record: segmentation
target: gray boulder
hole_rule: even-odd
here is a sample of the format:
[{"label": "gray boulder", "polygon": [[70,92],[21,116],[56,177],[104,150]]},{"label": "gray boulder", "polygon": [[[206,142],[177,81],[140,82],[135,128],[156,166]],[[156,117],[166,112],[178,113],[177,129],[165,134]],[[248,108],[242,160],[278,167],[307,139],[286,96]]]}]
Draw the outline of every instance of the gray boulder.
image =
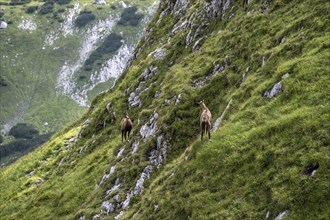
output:
[{"label": "gray boulder", "polygon": [[2,21],[0,21],[0,29],[6,29],[8,25],[6,22]]},{"label": "gray boulder", "polygon": [[101,206],[101,208],[105,210],[106,212],[106,214],[108,214],[114,211],[115,209],[115,205],[111,203],[108,201],[104,201]]},{"label": "gray boulder", "polygon": [[119,7],[122,8],[127,8],[127,6],[125,2],[121,1],[119,3]]},{"label": "gray boulder", "polygon": [[99,5],[105,5],[106,4],[105,0],[95,0],[94,3],[94,4]]},{"label": "gray boulder", "polygon": [[266,97],[271,99],[272,98],[278,95],[282,90],[282,86],[281,82],[279,82],[275,84],[271,90],[272,91],[267,91],[264,93],[264,97],[265,95]]}]

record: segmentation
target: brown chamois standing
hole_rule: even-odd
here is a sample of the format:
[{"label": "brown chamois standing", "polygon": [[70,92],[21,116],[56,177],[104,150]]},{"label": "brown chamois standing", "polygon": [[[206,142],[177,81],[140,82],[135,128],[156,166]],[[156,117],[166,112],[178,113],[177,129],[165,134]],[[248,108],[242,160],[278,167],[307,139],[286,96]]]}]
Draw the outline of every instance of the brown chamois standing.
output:
[{"label": "brown chamois standing", "polygon": [[203,101],[200,101],[199,103],[200,107],[201,105],[202,111],[200,118],[200,122],[201,136],[201,140],[203,140],[204,131],[206,134],[207,132],[210,140],[210,136],[211,125],[212,115],[210,111],[206,106],[203,99]]},{"label": "brown chamois standing", "polygon": [[[125,141],[129,138],[130,132],[132,128],[133,125],[131,119],[129,117],[127,112],[126,111],[126,116],[121,121],[121,125],[122,139],[122,143],[124,138],[125,138]],[[128,136],[126,139],[126,134],[128,134]]]}]

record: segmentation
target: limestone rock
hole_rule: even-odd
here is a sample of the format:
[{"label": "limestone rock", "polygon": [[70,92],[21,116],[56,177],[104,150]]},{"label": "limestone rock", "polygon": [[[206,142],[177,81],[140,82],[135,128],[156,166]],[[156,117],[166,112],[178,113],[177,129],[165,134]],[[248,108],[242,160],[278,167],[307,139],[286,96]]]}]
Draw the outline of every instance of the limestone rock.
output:
[{"label": "limestone rock", "polygon": [[141,135],[144,140],[145,141],[148,137],[152,136],[156,136],[155,135],[157,128],[157,120],[159,116],[157,112],[155,111],[151,118],[150,118],[148,122],[141,127],[140,132]]},{"label": "limestone rock", "polygon": [[137,140],[136,139],[132,145],[132,153],[135,153],[139,145],[139,141]]},{"label": "limestone rock", "polygon": [[0,29],[6,29],[8,25],[6,22],[2,21],[0,21]]},{"label": "limestone rock", "polygon": [[103,208],[106,212],[106,214],[108,214],[114,211],[115,209],[115,205],[111,203],[108,201],[104,201],[101,206],[101,208]]},{"label": "limestone rock", "polygon": [[99,5],[106,5],[106,4],[105,0],[95,0],[94,3],[94,4]]},{"label": "limestone rock", "polygon": [[127,6],[125,2],[121,1],[119,3],[119,7],[122,8],[127,8]]},{"label": "limestone rock", "polygon": [[275,220],[281,220],[288,215],[290,211],[288,210],[286,210],[280,213],[276,216]]},{"label": "limestone rock", "polygon": [[272,98],[278,95],[282,90],[282,86],[281,82],[279,82],[275,84],[271,90],[272,91],[267,91],[264,93],[264,97],[265,95],[266,97],[271,99]]},{"label": "limestone rock", "polygon": [[167,50],[164,48],[159,48],[155,50],[148,55],[148,56],[152,56],[153,58],[157,60],[161,60],[165,58],[167,54]]}]

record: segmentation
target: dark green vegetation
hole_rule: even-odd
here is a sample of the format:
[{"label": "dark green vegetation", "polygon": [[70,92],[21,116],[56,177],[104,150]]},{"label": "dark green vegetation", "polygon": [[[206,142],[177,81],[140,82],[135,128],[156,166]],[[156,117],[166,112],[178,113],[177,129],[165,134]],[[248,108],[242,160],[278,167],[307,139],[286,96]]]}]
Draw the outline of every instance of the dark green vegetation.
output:
[{"label": "dark green vegetation", "polygon": [[22,138],[17,139],[7,144],[4,144],[0,146],[0,159],[1,163],[3,163],[8,164],[13,162],[18,158],[34,150],[42,144],[49,140],[51,138],[52,134],[53,133],[48,133],[50,134],[35,135],[34,137],[26,139]]},{"label": "dark green vegetation", "polygon": [[125,26],[129,25],[132,26],[136,26],[138,25],[140,20],[143,18],[143,14],[137,13],[137,7],[133,6],[125,9],[121,15],[119,22],[118,20],[118,25],[121,25]]},{"label": "dark green vegetation", "polygon": [[86,25],[96,19],[95,15],[91,12],[93,11],[88,11],[86,10],[81,12],[80,13],[76,20],[75,21],[75,25],[78,27],[82,27]]},{"label": "dark green vegetation", "polygon": [[9,131],[9,135],[11,135],[15,137],[16,139],[19,138],[25,138],[30,139],[34,137],[35,135],[39,134],[39,131],[37,130],[31,125],[23,123],[19,123],[16,125]]},{"label": "dark green vegetation", "polygon": [[121,42],[123,39],[121,36],[114,33],[112,33],[107,37],[105,39],[99,47],[94,51],[93,52],[85,62],[85,67],[83,68],[87,71],[90,71],[94,68],[92,67],[96,61],[99,61],[98,64],[101,64],[108,59],[110,55],[111,55],[115,52],[121,47],[123,43]]},{"label": "dark green vegetation", "polygon": [[[0,163],[1,165],[10,163],[14,161],[18,158],[32,151],[42,144],[49,140],[53,133],[43,134],[39,134],[39,131],[29,124],[19,123],[10,130],[8,135],[12,136],[16,139],[8,143],[2,144],[0,147]],[[4,142],[3,141],[3,136],[0,136],[0,143]]]},{"label": "dark green vegetation", "polygon": [[[155,169],[145,184],[142,194],[133,196],[130,202],[130,208],[124,212],[122,219],[178,219],[264,219],[269,212],[269,219],[274,219],[279,213],[289,210],[288,219],[328,219],[330,202],[330,111],[329,82],[330,50],[329,1],[273,1],[267,6],[258,2],[251,3],[245,11],[238,1],[234,2],[224,15],[210,21],[210,25],[199,35],[205,37],[197,50],[192,51],[192,45],[185,46],[189,29],[181,29],[174,35],[169,34],[173,27],[180,19],[169,13],[158,23],[159,16],[169,3],[164,3],[149,27],[149,35],[139,43],[139,48],[144,48],[113,89],[96,97],[84,117],[71,126],[61,131],[42,147],[8,167],[1,170],[0,181],[1,186],[7,186],[1,192],[0,210],[4,219],[72,219],[84,216],[88,219],[99,213],[103,201],[115,202],[114,196],[119,195],[120,203],[124,202],[128,192],[133,189],[142,172],[147,165],[150,152],[157,148],[157,137],[164,135],[170,145],[165,164]],[[222,114],[229,101],[233,100],[224,117],[219,129],[211,134],[211,140],[200,141],[198,133],[200,108],[196,103],[203,98],[213,114],[213,121]],[[133,122],[132,140],[127,143],[122,156],[115,157],[123,146],[118,128],[119,122],[128,108],[128,97],[140,84],[142,105],[128,110]],[[140,135],[140,128],[148,121],[155,110],[159,114],[156,134],[143,141]],[[195,11],[203,12],[204,1],[192,1],[182,20],[190,18]],[[281,80],[282,91],[270,100],[263,95]],[[160,46],[168,50],[165,59],[157,60],[148,55]],[[149,66],[158,66],[158,72],[143,83],[141,75]],[[116,166],[116,170],[99,188],[95,187],[112,166]],[[219,71],[201,87],[195,87],[196,82],[210,76],[217,65]],[[118,207],[107,216],[102,214],[102,219],[113,219],[122,209]],[[117,178],[121,184],[119,189],[107,196],[106,192],[116,184]],[[140,143],[136,152],[132,152],[131,145],[136,139]],[[175,98],[180,93],[182,97],[181,102],[175,106]],[[117,112],[117,121],[112,120],[112,112]],[[71,138],[77,135],[78,140],[73,143]],[[232,16],[228,10],[235,5]],[[111,109],[106,108],[111,101]],[[289,77],[282,79],[288,73]]]},{"label": "dark green vegetation", "polygon": [[[39,14],[41,15],[50,14],[48,13],[53,13],[54,11],[55,4],[61,5],[65,5],[70,3],[70,0],[45,0],[43,5],[40,7]],[[27,9],[27,13],[32,13],[38,8],[32,8],[37,6],[31,6]],[[95,17],[94,18],[95,20]]]}]

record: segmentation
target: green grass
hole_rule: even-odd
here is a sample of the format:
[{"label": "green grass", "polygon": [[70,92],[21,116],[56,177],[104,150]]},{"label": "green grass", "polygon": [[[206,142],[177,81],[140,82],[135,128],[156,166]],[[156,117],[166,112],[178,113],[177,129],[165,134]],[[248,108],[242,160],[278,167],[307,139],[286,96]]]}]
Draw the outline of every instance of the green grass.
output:
[{"label": "green grass", "polygon": [[[124,213],[123,219],[131,219],[136,212],[136,219],[264,219],[268,211],[271,219],[287,209],[291,211],[286,219],[327,219],[329,215],[330,127],[329,62],[330,58],[329,19],[329,3],[325,1],[277,1],[272,3],[269,13],[260,13],[261,4],[255,3],[249,6],[250,15],[245,13],[239,4],[235,3],[235,14],[231,19],[215,20],[210,26],[209,35],[197,52],[183,46],[188,30],[180,30],[165,46],[168,50],[168,58],[158,61],[147,55],[167,40],[167,33],[176,21],[168,15],[156,26],[157,16],[151,23],[150,39],[142,53],[118,81],[116,87],[96,97],[87,113],[77,122],[54,136],[52,140],[36,151],[1,170],[0,186],[9,186],[1,191],[1,199],[8,202],[0,204],[3,219],[29,219],[37,216],[43,219],[61,218],[70,219],[85,215],[88,220],[99,213],[102,202],[106,200],[113,202],[112,195],[119,194],[121,202],[125,200],[127,191],[133,189],[147,162],[147,153],[156,146],[156,138],[163,133],[171,145],[166,164],[155,170],[145,183],[143,194],[132,197],[130,209]],[[143,85],[143,90],[154,82],[154,86],[140,96],[144,106],[128,110],[133,123],[131,142],[139,140],[140,144],[136,153],[131,153],[130,144],[126,144],[124,156],[115,158],[121,146],[119,122],[128,108],[127,97],[139,84],[138,76],[150,65],[159,67],[159,72]],[[224,118],[220,128],[211,134],[211,140],[199,141],[199,120],[200,108],[196,103],[203,98],[213,115],[213,121],[221,115],[231,98],[233,101]],[[145,141],[140,140],[139,128],[148,121],[155,109],[159,114],[157,135]],[[224,66],[224,72],[219,72],[202,89],[191,86],[194,79],[201,79],[212,71],[214,62]],[[263,96],[264,92],[272,88],[286,72],[290,76],[282,81],[283,91],[271,100]],[[76,134],[86,119],[91,121],[82,131],[76,146],[66,150],[65,142]],[[116,172],[98,189],[93,188],[107,171],[115,164]],[[118,178],[121,183],[120,190],[108,197],[105,192],[113,186]],[[112,103],[111,112],[116,112],[117,120],[113,123],[105,105]],[[193,2],[188,12],[187,17],[203,3]],[[182,102],[175,106],[173,97],[182,93]],[[313,177],[307,171],[317,163],[319,167]],[[32,182],[40,177],[46,181],[38,186]],[[118,209],[104,218],[111,219],[119,213]],[[247,67],[250,69],[243,84],[241,80]],[[97,129],[97,124],[107,121],[106,127]],[[36,171],[34,177],[26,177],[32,170]],[[77,153],[83,146],[88,146],[82,154]],[[153,98],[157,90],[161,91],[159,98]],[[164,99],[172,99],[172,104],[165,104]],[[263,56],[267,62],[261,66]],[[57,166],[64,157],[63,165]],[[158,203],[158,209],[153,208]]]}]

